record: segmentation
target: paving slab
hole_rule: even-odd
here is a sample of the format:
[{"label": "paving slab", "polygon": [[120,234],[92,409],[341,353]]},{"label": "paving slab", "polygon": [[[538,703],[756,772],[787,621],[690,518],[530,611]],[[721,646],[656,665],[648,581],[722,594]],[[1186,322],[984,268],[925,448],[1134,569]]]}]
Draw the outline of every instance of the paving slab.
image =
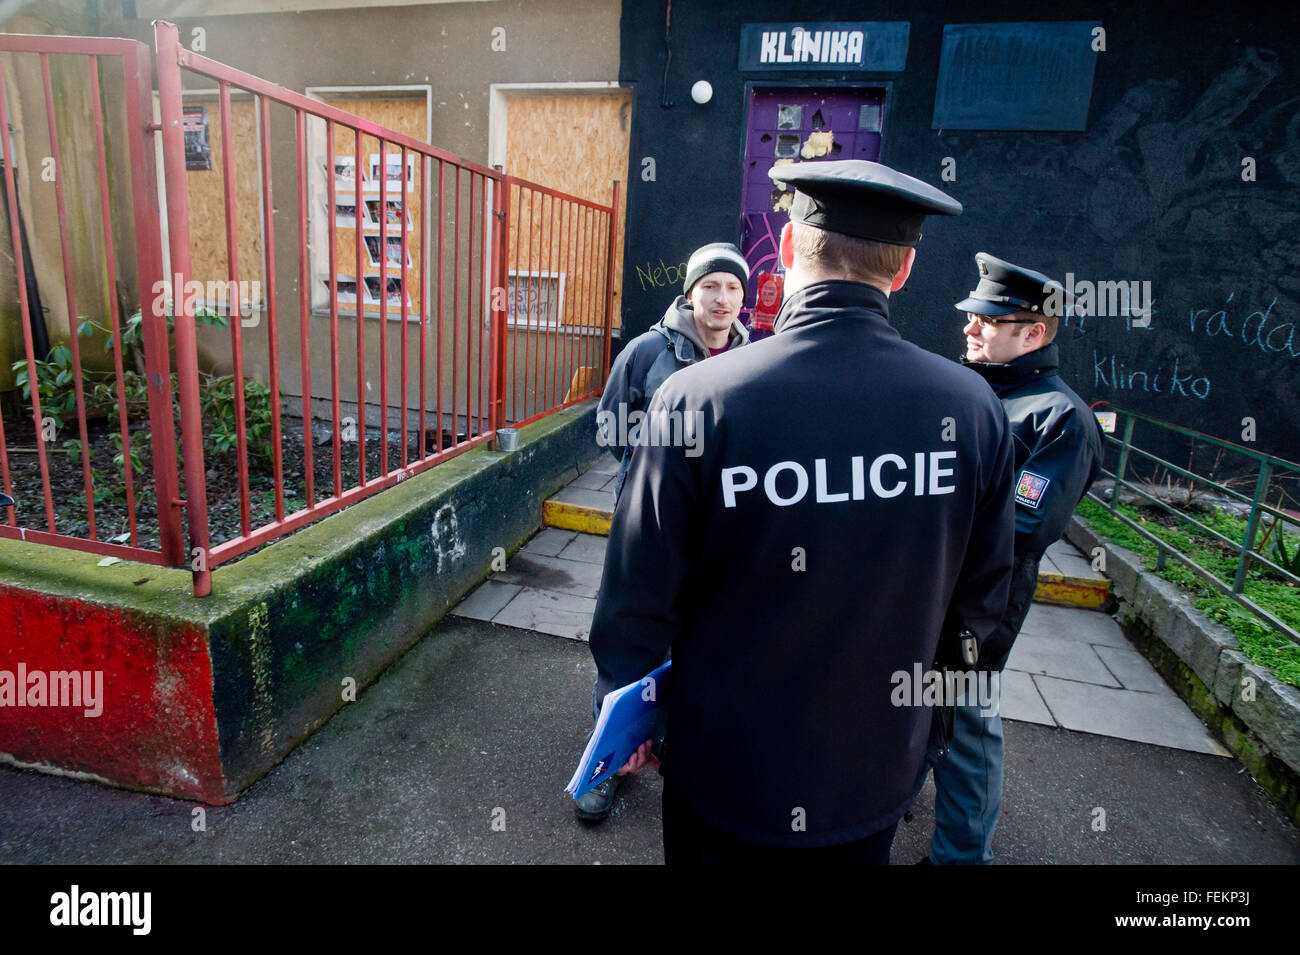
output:
[{"label": "paving slab", "polygon": [[1003,718],[1053,727],[1057,725],[1029,674],[1008,669],[1003,672],[1001,678],[1001,702],[1000,711]]},{"label": "paving slab", "polygon": [[591,562],[521,553],[511,558],[507,565],[507,569],[495,575],[492,580],[529,587],[531,589],[594,598],[598,595],[603,566]]},{"label": "paving slab", "polygon": [[580,533],[559,552],[558,556],[570,560],[583,561],[603,565],[608,540],[606,536]]},{"label": "paving slab", "polygon": [[523,589],[520,585],[500,582],[492,579],[486,581],[451,610],[451,613],[466,618],[489,621],[513,599]]},{"label": "paving slab", "polygon": [[611,475],[591,469],[581,474],[566,486],[572,488],[582,488],[594,490],[600,490],[612,480]]},{"label": "paving slab", "polygon": [[612,475],[613,476],[618,473],[619,463],[612,455],[604,454],[587,471],[591,473]]},{"label": "paving slab", "polygon": [[588,639],[596,601],[592,598],[523,587],[519,593],[493,618],[493,622],[545,634],[583,641]]},{"label": "paving slab", "polygon": [[1033,681],[1056,720],[1063,728],[1177,749],[1227,757],[1231,754],[1209,735],[1207,729],[1171,690],[1161,693],[1137,692],[1035,674]]},{"label": "paving slab", "polygon": [[612,491],[601,491],[569,485],[554,494],[549,500],[612,512],[615,504],[615,498]]},{"label": "paving slab", "polygon": [[1070,635],[1088,644],[1123,647],[1127,648],[1133,646],[1113,617],[1095,611],[1047,605],[1037,603],[1032,605],[1018,639],[1023,639],[1026,634],[1049,635]]},{"label": "paving slab", "polygon": [[1098,646],[1093,648],[1102,661],[1126,689],[1142,692],[1174,692],[1141,652],[1135,649],[1103,646]]},{"label": "paving slab", "polygon": [[569,544],[577,534],[573,531],[555,528],[544,528],[526,543],[521,549],[528,553],[546,556],[555,556]]},{"label": "paving slab", "polygon": [[1052,636],[1022,632],[1016,640],[1007,663],[1007,668],[1037,675],[1044,675],[1119,688],[1121,684],[1102,662],[1091,645],[1073,636]]},{"label": "paving slab", "polygon": [[1055,564],[1064,575],[1080,579],[1102,581],[1108,579],[1102,574],[1093,570],[1090,561],[1081,556],[1065,554],[1058,554],[1054,559]]},{"label": "paving slab", "polygon": [[1055,558],[1059,556],[1069,556],[1082,557],[1082,552],[1067,540],[1061,538],[1051,544],[1045,552],[1045,557]]}]

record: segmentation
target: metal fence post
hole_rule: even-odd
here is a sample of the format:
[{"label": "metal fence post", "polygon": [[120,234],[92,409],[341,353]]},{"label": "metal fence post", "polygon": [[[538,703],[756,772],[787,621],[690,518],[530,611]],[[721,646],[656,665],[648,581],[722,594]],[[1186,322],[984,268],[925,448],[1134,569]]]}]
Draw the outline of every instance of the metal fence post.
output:
[{"label": "metal fence post", "polygon": [[620,184],[618,180],[613,180],[606,268],[606,293],[604,329],[604,350],[600,383],[602,387],[607,382],[611,361],[614,279],[614,270],[616,262],[616,252],[617,230],[619,216]]},{"label": "metal fence post", "polygon": [[[152,129],[153,101],[149,48],[137,43],[138,49],[124,57],[125,99],[132,172],[132,206],[137,239],[137,266],[142,324],[141,328],[145,366],[156,503],[162,556],[168,566],[180,566],[186,564],[176,454],[175,426],[164,292],[173,277],[163,275],[161,241],[154,148],[149,133]],[[173,299],[184,290],[173,288]]]},{"label": "metal fence post", "polygon": [[183,53],[175,24],[160,20],[154,21],[157,53],[158,86],[171,263],[174,281],[173,304],[186,496],[184,503],[189,527],[191,564],[195,597],[207,596],[211,590],[210,550],[197,361],[197,346],[192,302],[183,288],[191,273],[190,242],[180,68]]},{"label": "metal fence post", "polygon": [[1271,464],[1267,461],[1261,461],[1246,531],[1233,583],[1233,592],[1239,594],[1243,593],[1249,562],[1249,558],[1257,531],[1259,519],[1259,505],[1266,494],[1271,477]]},{"label": "metal fence post", "polygon": [[1116,511],[1119,500],[1120,488],[1123,482],[1128,460],[1135,419],[1132,415],[1127,415],[1121,445],[1120,455],[1116,470],[1116,475],[1110,503],[1110,508],[1112,512]]},{"label": "metal fence post", "polygon": [[494,180],[492,224],[495,231],[493,243],[491,322],[491,394],[490,427],[494,432],[505,425],[506,353],[506,328],[508,312],[508,294],[507,265],[509,234],[509,177],[503,173],[503,167],[498,164],[493,167],[501,175]]}]

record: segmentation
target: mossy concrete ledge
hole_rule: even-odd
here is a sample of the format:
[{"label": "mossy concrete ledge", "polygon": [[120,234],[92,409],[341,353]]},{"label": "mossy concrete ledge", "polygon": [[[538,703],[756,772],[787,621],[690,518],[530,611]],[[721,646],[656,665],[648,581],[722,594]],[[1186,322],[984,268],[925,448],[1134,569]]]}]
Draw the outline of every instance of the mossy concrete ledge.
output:
[{"label": "mossy concrete ledge", "polygon": [[1139,648],[1195,713],[1245,765],[1254,779],[1293,822],[1300,826],[1300,691],[1250,661],[1240,652],[1235,634],[1203,615],[1179,587],[1147,570],[1143,558],[1098,534],[1076,514],[1066,530],[1066,538],[1086,553],[1101,545],[1107,553],[1107,569],[1120,604],[1116,616]]},{"label": "mossy concrete ledge", "polygon": [[[0,539],[0,761],[213,804],[230,803],[424,635],[465,593],[489,574],[496,547],[512,554],[541,524],[542,503],[598,457],[592,400],[522,428],[518,450],[508,454],[479,448],[430,469],[231,565],[216,568],[210,597],[194,598],[189,571],[126,562],[100,567],[98,555]],[[72,684],[73,671],[85,678],[85,687]]]}]

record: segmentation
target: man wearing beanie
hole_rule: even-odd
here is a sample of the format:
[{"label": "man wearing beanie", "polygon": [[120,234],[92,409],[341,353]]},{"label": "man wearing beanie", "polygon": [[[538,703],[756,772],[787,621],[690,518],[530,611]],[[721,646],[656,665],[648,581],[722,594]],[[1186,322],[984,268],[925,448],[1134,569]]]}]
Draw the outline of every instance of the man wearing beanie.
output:
[{"label": "man wearing beanie", "polygon": [[[621,459],[615,487],[617,503],[638,439],[646,407],[661,384],[676,371],[747,343],[748,331],[738,320],[749,277],[748,264],[739,250],[731,243],[712,243],[695,250],[687,264],[683,295],[677,297],[659,321],[624,348],[613,365],[597,414],[597,441]],[[609,815],[621,777],[614,773],[574,803],[576,816],[586,822],[599,822]],[[600,697],[593,696],[593,717],[598,717]],[[693,440],[700,437],[692,433],[682,436]]]},{"label": "man wearing beanie", "polygon": [[598,442],[621,459],[615,487],[616,499],[620,495],[637,437],[637,424],[658,387],[674,372],[727,350],[739,347],[748,341],[748,331],[738,320],[749,278],[748,264],[739,250],[731,243],[712,243],[695,250],[688,261],[683,295],[677,297],[651,329],[629,342],[614,362],[597,414]]},{"label": "man wearing beanie", "polygon": [[[668,729],[662,753],[664,851],[668,864],[709,862],[886,864],[896,827],[945,747],[944,707],[919,685],[942,668],[973,659],[1006,610],[1013,554],[1012,438],[1002,406],[980,375],[903,340],[890,323],[891,295],[907,283],[927,216],[959,214],[960,204],[931,185],[863,159],[777,165],[768,176],[796,191],[779,246],[787,291],[771,337],[675,375],[656,392],[648,416],[699,416],[702,439],[693,453],[664,443],[647,443],[635,453],[613,521],[590,638],[600,694],[642,679],[671,649],[672,668],[664,694]],[[648,742],[620,770],[630,772],[654,763]]]}]

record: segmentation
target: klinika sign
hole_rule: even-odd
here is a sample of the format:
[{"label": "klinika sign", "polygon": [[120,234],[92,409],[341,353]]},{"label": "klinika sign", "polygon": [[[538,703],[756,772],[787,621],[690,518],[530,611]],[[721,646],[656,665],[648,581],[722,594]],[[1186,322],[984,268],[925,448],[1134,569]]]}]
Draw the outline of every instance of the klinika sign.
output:
[{"label": "klinika sign", "polygon": [[799,24],[746,24],[741,27],[739,68],[743,71],[802,70],[832,70],[899,71],[905,67],[909,28],[908,22],[835,22]]},{"label": "klinika sign", "polygon": [[[800,63],[805,62],[862,65],[863,32],[859,30],[846,31],[830,30],[815,32],[795,29],[788,34],[784,31],[765,31],[762,35],[760,63]],[[790,51],[786,47],[787,37],[790,42]]]}]

